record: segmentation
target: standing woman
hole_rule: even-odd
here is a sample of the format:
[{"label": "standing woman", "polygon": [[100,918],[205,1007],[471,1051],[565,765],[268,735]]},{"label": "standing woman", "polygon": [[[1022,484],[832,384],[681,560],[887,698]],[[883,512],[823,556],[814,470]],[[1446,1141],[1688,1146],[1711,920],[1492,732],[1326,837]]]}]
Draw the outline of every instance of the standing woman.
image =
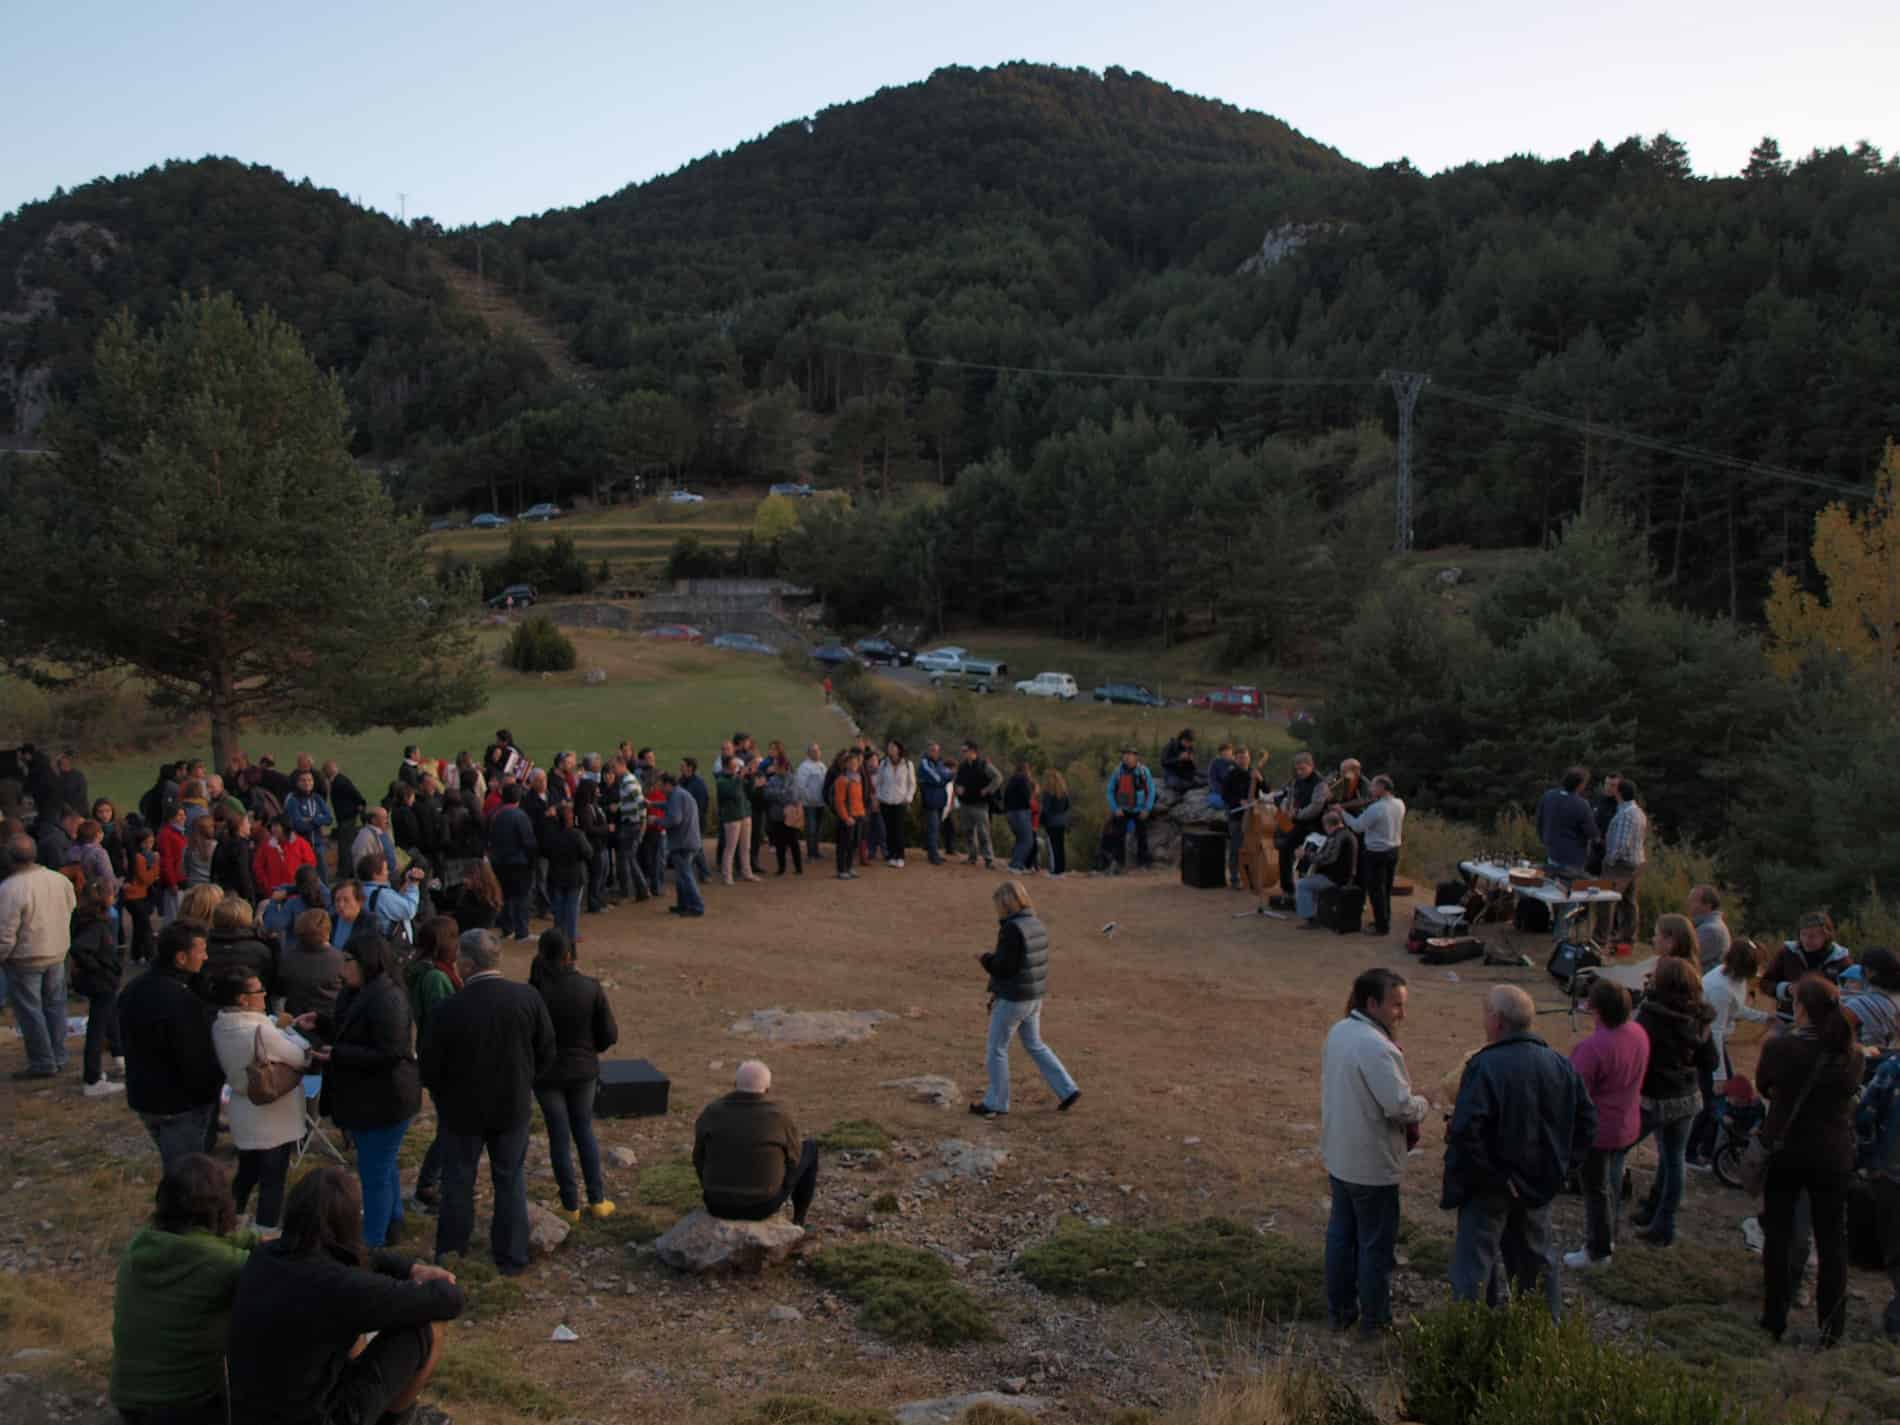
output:
[{"label": "standing woman", "polygon": [[598,982],[578,971],[572,944],[556,930],[541,935],[534,986],[545,1002],[555,1031],[556,1053],[553,1068],[535,1082],[534,1091],[547,1127],[550,1157],[560,1196],[559,1216],[577,1224],[582,1213],[569,1142],[577,1149],[591,1217],[605,1218],[614,1214],[615,1204],[606,1198],[593,1122],[593,1106],[598,1083],[598,1055],[617,1044],[618,1030],[608,999]]},{"label": "standing woman", "polygon": [[[770,843],[775,853],[777,876],[785,874],[788,851],[796,874],[803,876],[802,818],[808,814],[797,787],[792,769],[780,760],[775,763],[765,786],[765,795]],[[787,819],[788,813],[802,823],[795,827]]]},{"label": "standing woman", "polygon": [[865,819],[865,803],[860,774],[861,759],[856,751],[847,751],[839,754],[838,769],[830,794],[830,804],[835,817],[837,879],[855,879],[857,874],[854,868],[859,830]]},{"label": "standing woman", "polygon": [[210,884],[216,884],[214,870],[218,841],[216,823],[209,814],[200,816],[193,822],[187,835],[183,859],[183,884],[187,887]]},{"label": "standing woman", "polygon": [[866,813],[860,824],[859,861],[863,865],[886,856],[885,827],[878,806],[876,788],[883,771],[883,759],[875,749],[866,747],[861,755],[860,777]]},{"label": "standing woman", "polygon": [[1839,1343],[1845,1327],[1847,1274],[1846,1193],[1853,1176],[1856,1143],[1853,1115],[1863,1077],[1862,1056],[1855,1050],[1853,1026],[1842,1011],[1837,988],[1820,974],[1810,974],[1795,984],[1793,1029],[1766,1042],[1758,1060],[1756,1082],[1771,1105],[1761,1136],[1773,1149],[1767,1168],[1762,1209],[1764,1305],[1760,1324],[1778,1341],[1785,1330],[1799,1269],[1805,1266],[1807,1248],[1794,1231],[1797,1201],[1804,1192],[1810,1201],[1814,1243],[1820,1257],[1815,1302],[1824,1347]]},{"label": "standing woman", "polygon": [[1010,1094],[1008,1055],[1011,1038],[1017,1035],[1058,1100],[1058,1111],[1068,1111],[1080,1098],[1080,1091],[1054,1052],[1039,1037],[1040,1016],[1047,983],[1049,936],[1021,882],[1013,879],[1002,882],[992,896],[999,922],[996,949],[977,957],[989,977],[991,1008],[986,1052],[988,1091],[983,1099],[970,1105],[970,1112],[989,1120],[1008,1113]]},{"label": "standing woman", "polygon": [[1701,1103],[1699,1076],[1715,1069],[1719,1057],[1709,1029],[1716,1015],[1704,1000],[1694,961],[1671,957],[1658,961],[1651,987],[1635,1017],[1650,1039],[1650,1055],[1641,1090],[1641,1139],[1653,1133],[1657,1140],[1658,1170],[1647,1198],[1635,1218],[1638,1238],[1655,1246],[1672,1246],[1676,1236],[1676,1217],[1682,1195],[1686,1148]]},{"label": "standing woman", "polygon": [[396,976],[394,952],[382,935],[359,936],[342,948],[344,985],[331,1018],[320,1022],[314,1013],[296,1020],[298,1029],[315,1030],[328,1047],[313,1052],[311,1060],[324,1067],[324,1107],[329,1116],[354,1139],[362,1189],[363,1241],[374,1248],[399,1238],[403,1216],[398,1157],[403,1138],[420,1105],[420,1078],[413,1048],[412,1015],[407,996]]},{"label": "standing woman", "polygon": [[153,830],[141,825],[135,833],[128,836],[127,873],[121,889],[122,904],[131,921],[130,951],[133,961],[141,963],[151,958],[155,945],[154,915],[156,909],[154,889],[159,879],[160,869]]},{"label": "standing woman", "polygon": [[888,864],[900,868],[905,865],[905,817],[917,794],[916,770],[900,740],[893,738],[887,743],[886,760],[877,772],[875,789],[883,825]]},{"label": "standing woman", "polygon": [[213,994],[220,1011],[212,1026],[213,1045],[230,1090],[227,1110],[234,1142],[238,1150],[238,1168],[232,1190],[236,1211],[243,1214],[253,1188],[259,1191],[255,1223],[261,1234],[274,1235],[279,1227],[292,1151],[304,1130],[305,1095],[300,1081],[275,1101],[261,1106],[251,1101],[247,1091],[247,1071],[254,1059],[287,1064],[301,1070],[307,1065],[307,1049],[281,1032],[267,1015],[266,983],[242,966],[232,964],[214,981]]},{"label": "standing woman", "polygon": [[1066,838],[1072,815],[1072,803],[1066,779],[1059,769],[1052,767],[1041,778],[1041,816],[1043,828],[1049,837],[1050,867],[1049,873],[1052,879],[1063,877],[1066,873]]},{"label": "standing woman", "polygon": [[1014,838],[1009,868],[1017,872],[1031,871],[1035,848],[1030,805],[1036,794],[1036,785],[1028,760],[1019,760],[1015,772],[1003,789],[1003,809]]},{"label": "standing woman", "polygon": [[589,913],[600,913],[608,908],[609,873],[614,831],[600,805],[600,784],[598,780],[582,780],[576,788],[574,806],[576,826],[592,847],[587,884],[586,908]]},{"label": "standing woman", "polygon": [[1721,962],[1702,977],[1703,997],[1714,1013],[1710,1034],[1716,1050],[1716,1064],[1701,1082],[1703,1105],[1692,1128],[1686,1155],[1687,1165],[1700,1171],[1709,1168],[1717,1135],[1716,1096],[1734,1070],[1727,1045],[1738,1021],[1773,1023],[1774,1015],[1753,1008],[1748,1002],[1749,985],[1759,971],[1758,949],[1750,939],[1739,938],[1732,941]]},{"label": "standing woman", "polygon": [[123,1091],[123,1084],[111,1082],[106,1076],[105,1056],[108,1049],[116,1063],[123,1064],[123,1048],[119,1031],[116,1002],[123,978],[123,963],[118,932],[111,919],[113,887],[110,880],[88,880],[73,917],[69,952],[71,992],[87,999],[87,1024],[83,1054],[83,1094],[92,1098]]},{"label": "standing woman", "polygon": [[212,879],[227,892],[227,896],[253,903],[257,897],[253,868],[255,849],[252,838],[252,824],[248,813],[236,812],[222,818],[218,831],[218,838],[213,858]]},{"label": "standing woman", "polygon": [[547,883],[552,912],[557,925],[572,940],[578,937],[579,910],[592,850],[591,844],[575,827],[573,802],[565,801],[554,809],[540,834],[540,852],[547,862]]},{"label": "standing woman", "polygon": [[1699,942],[1692,924],[1687,917],[1677,914],[1666,914],[1658,917],[1652,937],[1652,947],[1657,957],[1683,959],[1699,972],[1701,964]]}]

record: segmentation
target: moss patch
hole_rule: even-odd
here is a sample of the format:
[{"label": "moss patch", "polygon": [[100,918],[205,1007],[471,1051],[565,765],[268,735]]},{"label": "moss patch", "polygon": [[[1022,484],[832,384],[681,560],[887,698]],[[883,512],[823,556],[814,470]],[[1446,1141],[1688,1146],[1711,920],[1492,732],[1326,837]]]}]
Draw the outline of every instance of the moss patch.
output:
[{"label": "moss patch", "polygon": [[516,1414],[542,1420],[555,1420],[572,1413],[568,1402],[527,1375],[512,1359],[509,1349],[491,1340],[471,1339],[452,1335],[428,1391],[449,1400],[497,1405]]},{"label": "moss patch", "polygon": [[605,1242],[626,1245],[643,1244],[654,1240],[665,1232],[666,1227],[651,1214],[635,1211],[620,1210],[607,1219],[596,1219],[584,1215],[578,1230],[582,1240],[591,1243]]},{"label": "moss patch", "polygon": [[1760,1286],[1759,1262],[1739,1252],[1683,1241],[1667,1251],[1649,1250],[1637,1244],[1614,1254],[1611,1265],[1587,1275],[1586,1281],[1598,1295],[1612,1301],[1654,1311],[1689,1302],[1755,1302]]},{"label": "moss patch", "polygon": [[895,1416],[882,1409],[836,1406],[809,1396],[786,1395],[769,1397],[749,1407],[733,1419],[733,1425],[895,1425]]},{"label": "moss patch", "polygon": [[1113,1303],[1144,1299],[1186,1310],[1230,1314],[1263,1311],[1274,1319],[1317,1318],[1324,1310],[1322,1261],[1318,1252],[1283,1238],[1262,1235],[1223,1219],[1148,1228],[1119,1225],[1094,1229],[1075,1222],[1065,1223],[1054,1236],[1023,1253],[1017,1268],[1041,1290]]},{"label": "moss patch", "polygon": [[873,1279],[892,1279],[925,1282],[949,1281],[953,1275],[949,1264],[935,1254],[925,1250],[881,1242],[869,1242],[845,1245],[828,1249],[808,1260],[810,1271],[822,1284],[851,1297]]},{"label": "moss patch", "polygon": [[880,1125],[868,1120],[846,1120],[837,1123],[816,1140],[819,1148],[832,1151],[849,1150],[887,1150],[891,1144],[891,1137]]},{"label": "moss patch", "polygon": [[525,1289],[518,1279],[504,1276],[487,1257],[454,1254],[444,1260],[443,1266],[455,1275],[465,1297],[464,1318],[476,1320],[490,1320],[504,1316],[520,1308],[526,1301]]},{"label": "moss patch", "polygon": [[686,1160],[672,1160],[652,1165],[641,1172],[635,1192],[636,1200],[645,1205],[668,1208],[681,1213],[690,1211],[702,1204],[701,1186],[691,1162]]},{"label": "moss patch", "polygon": [[809,1262],[812,1273],[821,1283],[861,1304],[860,1325],[888,1340],[945,1346],[996,1338],[986,1307],[955,1280],[948,1264],[931,1252],[887,1243],[858,1243],[827,1250]]}]

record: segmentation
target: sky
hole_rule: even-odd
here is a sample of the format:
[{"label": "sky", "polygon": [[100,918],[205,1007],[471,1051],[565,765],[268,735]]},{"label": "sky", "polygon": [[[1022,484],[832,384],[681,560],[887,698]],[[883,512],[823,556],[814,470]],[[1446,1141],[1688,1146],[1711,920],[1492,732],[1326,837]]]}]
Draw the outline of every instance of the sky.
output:
[{"label": "sky", "polygon": [[1365,164],[1408,158],[1426,172],[1521,153],[1558,157],[1594,142],[1668,131],[1686,143],[1698,174],[1732,175],[1765,133],[1790,156],[1867,139],[1891,154],[1900,144],[1900,106],[1887,71],[1900,50],[1900,5],[1890,0],[1818,0],[1796,7],[1757,0],[1420,4],[1374,0],[1328,6],[1272,0],[1182,0],[1121,6],[1065,0],[909,5],[867,0],[702,4],[343,0],[300,8],[216,0],[0,1],[0,88],[10,134],[0,161],[0,214],[74,184],[172,159],[228,154],[339,190],[374,208],[461,226],[583,203],[827,107],[925,78],[934,68],[1024,59],[1099,70],[1116,64],[1190,92],[1269,113]]}]

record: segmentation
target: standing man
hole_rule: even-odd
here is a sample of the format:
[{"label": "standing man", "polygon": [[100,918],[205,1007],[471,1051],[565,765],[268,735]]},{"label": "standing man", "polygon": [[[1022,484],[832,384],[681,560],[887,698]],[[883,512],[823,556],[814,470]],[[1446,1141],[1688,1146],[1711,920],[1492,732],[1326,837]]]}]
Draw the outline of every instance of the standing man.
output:
[{"label": "standing man", "polygon": [[502,804],[491,821],[488,834],[488,855],[504,895],[501,925],[517,943],[529,940],[529,906],[532,894],[534,859],[538,845],[536,830],[521,807],[521,791],[517,784],[509,783],[502,787]]},{"label": "standing man", "polygon": [[646,814],[645,792],[638,778],[624,759],[617,756],[610,765],[610,778],[616,786],[615,808],[614,812],[618,882],[621,896],[643,902],[654,894],[640,865],[639,851],[645,828]]},{"label": "standing man", "polygon": [[[293,831],[305,838],[311,845],[319,872],[327,880],[329,873],[325,858],[325,828],[333,826],[335,819],[332,810],[323,797],[316,792],[313,771],[300,769],[295,775],[293,792],[286,802],[284,809]],[[349,876],[349,866],[340,862],[335,872],[341,876]]]},{"label": "standing man", "polygon": [[1620,805],[1619,793],[1621,774],[1614,771],[1605,777],[1598,795],[1591,802],[1595,836],[1586,866],[1591,876],[1601,875],[1604,861],[1604,841],[1611,821]]},{"label": "standing man", "polygon": [[326,760],[321,766],[321,775],[329,790],[328,796],[335,823],[334,835],[339,846],[351,845],[356,827],[368,804],[366,799],[347,775],[343,774],[334,760]]},{"label": "standing man", "polygon": [[820,854],[821,825],[825,808],[825,783],[828,769],[818,743],[808,745],[804,759],[797,767],[793,782],[795,794],[804,812],[807,858],[815,862]]},{"label": "standing man", "polygon": [[1686,907],[1697,937],[1700,968],[1706,974],[1721,964],[1732,942],[1731,932],[1722,915],[1719,892],[1711,885],[1697,885],[1689,892]]},{"label": "standing man", "polygon": [[1273,843],[1276,848],[1281,889],[1284,898],[1293,899],[1296,890],[1294,875],[1298,853],[1308,834],[1321,829],[1321,818],[1326,808],[1329,793],[1327,781],[1317,774],[1315,760],[1311,752],[1302,750],[1293,757],[1294,780],[1274,797],[1280,812],[1292,819],[1293,825],[1288,831],[1275,830]]},{"label": "standing man", "polygon": [[463,987],[433,1008],[419,1054],[421,1076],[434,1101],[438,1117],[442,1180],[435,1257],[466,1251],[473,1231],[475,1179],[483,1152],[487,1154],[494,1197],[490,1247],[497,1270],[516,1276],[529,1264],[529,1232],[525,1167],[533,1103],[532,1084],[552,1071],[558,1049],[546,1003],[534,989],[507,980],[500,974],[501,942],[491,931],[473,930],[461,935],[457,959]]},{"label": "standing man", "polygon": [[941,850],[942,826],[948,807],[956,769],[942,760],[940,742],[931,742],[925,750],[925,754],[917,763],[916,776],[921,798],[924,846],[929,865],[942,865],[944,860]]},{"label": "standing man", "polygon": [[188,920],[175,920],[159,934],[155,963],[122,991],[117,1008],[126,1060],[126,1098],[160,1152],[164,1170],[188,1153],[210,1152],[216,1135],[219,1102],[226,1079],[210,1034],[214,1011],[196,991],[199,975],[207,959],[207,928]]},{"label": "standing man", "polygon": [[1106,796],[1110,817],[1105,838],[1110,868],[1118,874],[1125,864],[1127,835],[1131,825],[1135,834],[1137,867],[1145,870],[1153,864],[1147,834],[1147,819],[1156,799],[1153,776],[1141,761],[1137,748],[1130,745],[1123,748],[1121,762],[1111,773],[1106,786]]},{"label": "standing man", "polygon": [[1392,970],[1377,968],[1359,974],[1350,992],[1347,1015],[1330,1029],[1323,1049],[1321,1149],[1333,1193],[1325,1247],[1325,1273],[1329,1324],[1341,1331],[1358,1324],[1363,1335],[1372,1336],[1391,1324],[1390,1283],[1400,1218],[1399,1186],[1408,1149],[1416,1143],[1429,1103],[1413,1092],[1396,1033],[1405,1016],[1408,992],[1404,978]]},{"label": "standing man", "polygon": [[675,777],[666,775],[660,781],[666,793],[664,829],[667,861],[675,874],[676,906],[669,908],[672,913],[684,916],[701,916],[706,911],[696,883],[696,865],[703,860],[703,841],[698,802]]},{"label": "standing man", "polygon": [[20,832],[10,838],[6,847],[11,871],[0,885],[0,969],[4,970],[8,998],[27,1051],[27,1066],[11,1074],[13,1080],[51,1079],[63,1071],[68,1058],[66,961],[70,945],[70,926],[76,903],[73,881],[66,876],[38,864],[38,848],[31,838]]},{"label": "standing man", "polygon": [[76,765],[76,754],[70,749],[61,752],[55,762],[55,784],[57,801],[64,808],[84,816],[92,806],[88,793],[88,782],[86,776]]},{"label": "standing man", "polygon": [[[711,803],[709,787],[699,774],[697,759],[689,756],[682,759],[677,786],[693,799],[696,810],[695,837],[693,843],[693,868],[699,884],[703,885],[712,875],[704,854],[703,833]],[[672,825],[670,812],[668,826]]]},{"label": "standing man", "polygon": [[1590,805],[1585,797],[1590,775],[1588,768],[1577,766],[1567,770],[1559,785],[1547,789],[1538,802],[1535,819],[1538,834],[1545,848],[1547,862],[1561,874],[1574,878],[1585,873],[1596,831]]},{"label": "standing man", "polygon": [[1372,913],[1372,924],[1366,928],[1366,934],[1382,936],[1390,933],[1392,892],[1401,845],[1406,804],[1394,794],[1391,777],[1382,774],[1374,777],[1370,784],[1371,801],[1357,814],[1342,807],[1345,825],[1362,838],[1358,869]]},{"label": "standing man", "polygon": [[1638,804],[1638,787],[1632,779],[1623,776],[1618,785],[1619,808],[1609,824],[1604,846],[1604,875],[1623,899],[1608,908],[1607,918],[1602,916],[1605,907],[1598,906],[1599,916],[1608,920],[1610,933],[1599,939],[1634,942],[1639,924],[1639,881],[1646,859],[1647,815]]},{"label": "standing man", "polygon": [[1482,1010],[1486,1044],[1468,1060],[1448,1129],[1441,1207],[1459,1213],[1450,1276],[1454,1300],[1500,1305],[1499,1282],[1506,1278],[1517,1292],[1529,1292],[1543,1274],[1548,1308],[1554,1320],[1561,1316],[1560,1268],[1550,1240],[1550,1204],[1594,1142],[1598,1116],[1580,1076],[1570,1061],[1532,1034],[1534,1003],[1525,991],[1511,984],[1493,987]]},{"label": "standing man", "polygon": [[963,745],[963,755],[954,777],[958,829],[966,838],[966,864],[974,864],[980,854],[986,869],[993,869],[994,856],[989,823],[992,798],[1003,788],[1002,774],[983,756],[977,743],[967,740]]}]

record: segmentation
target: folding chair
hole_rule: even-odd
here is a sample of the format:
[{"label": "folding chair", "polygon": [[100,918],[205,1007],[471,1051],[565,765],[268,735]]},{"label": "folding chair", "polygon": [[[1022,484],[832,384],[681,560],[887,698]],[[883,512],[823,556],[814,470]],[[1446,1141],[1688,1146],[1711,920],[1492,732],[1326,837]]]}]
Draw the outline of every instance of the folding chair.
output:
[{"label": "folding chair", "polygon": [[348,1165],[348,1159],[329,1138],[322,1127],[318,1107],[322,1086],[322,1075],[305,1075],[303,1079],[304,1107],[304,1132],[293,1155],[292,1166],[297,1166],[312,1150],[321,1150],[340,1165]]}]

